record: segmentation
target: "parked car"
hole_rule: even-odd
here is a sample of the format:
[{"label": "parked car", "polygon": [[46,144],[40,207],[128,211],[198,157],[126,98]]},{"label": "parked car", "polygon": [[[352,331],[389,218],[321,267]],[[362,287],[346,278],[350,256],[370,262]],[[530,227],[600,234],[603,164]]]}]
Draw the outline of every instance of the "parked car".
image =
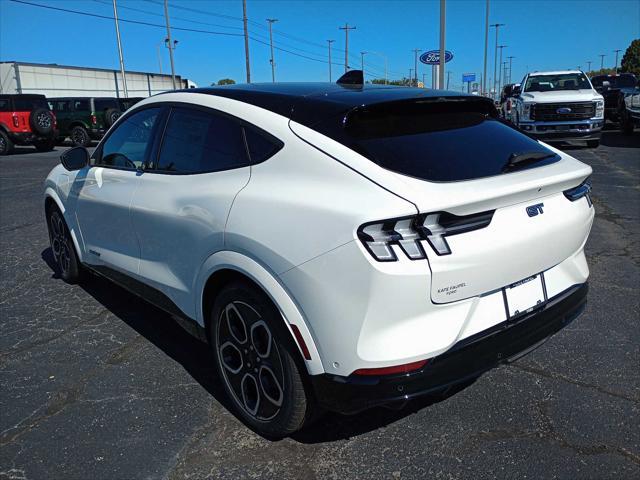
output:
[{"label": "parked car", "polygon": [[620,129],[623,133],[630,134],[633,132],[635,126],[640,126],[640,89],[637,85],[634,90],[630,91],[629,90],[625,91],[620,107],[618,115],[620,125]]},{"label": "parked car", "polygon": [[86,97],[61,97],[59,98],[50,98],[49,103],[58,120],[59,134],[59,142],[69,137],[74,146],[87,146],[93,140],[99,140],[121,115],[122,111],[118,99],[114,98]]},{"label": "parked car", "polygon": [[638,83],[637,78],[632,73],[621,73],[623,74],[601,75],[592,77],[591,81],[595,89],[604,97],[605,105],[605,119],[617,123],[619,120],[619,113],[626,93],[633,93]]},{"label": "parked car", "polygon": [[5,155],[11,152],[14,145],[33,145],[39,151],[48,151],[54,148],[56,131],[56,118],[51,112],[44,96],[33,94],[1,94],[0,99],[0,155]]},{"label": "parked car", "polygon": [[586,141],[588,147],[598,147],[604,120],[604,99],[593,87],[589,80],[582,71],[569,71],[537,72],[527,74],[516,91],[514,97],[515,106],[514,121],[521,129],[538,138],[550,141],[566,141],[581,140]]},{"label": "parked car", "polygon": [[284,436],[302,427],[317,407],[350,414],[378,405],[398,403],[477,377],[490,368],[528,352],[580,315],[586,303],[588,269],[583,249],[595,215],[589,196],[591,167],[524,134],[500,120],[490,98],[418,87],[312,84],[252,84],[168,92],[140,101],[120,118],[90,156],[84,147],[69,149],[47,177],[44,194],[52,251],[63,280],[77,282],[86,269],[107,277],[163,309],[211,345],[221,382],[238,416],[263,435]]},{"label": "parked car", "polygon": [[508,84],[503,87],[500,100],[500,105],[499,109],[502,117],[507,120],[513,121],[512,116],[512,110],[513,104],[512,97],[514,93],[514,89],[518,88],[521,84],[517,83],[515,84]]}]

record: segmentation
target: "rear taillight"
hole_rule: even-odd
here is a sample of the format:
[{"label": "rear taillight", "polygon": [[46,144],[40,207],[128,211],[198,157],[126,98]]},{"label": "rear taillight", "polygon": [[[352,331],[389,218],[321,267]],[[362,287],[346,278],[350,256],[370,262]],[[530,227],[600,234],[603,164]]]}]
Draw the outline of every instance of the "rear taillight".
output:
[{"label": "rear taillight", "polygon": [[13,114],[12,117],[13,124],[15,128],[19,127],[19,117],[15,114]]},{"label": "rear taillight", "polygon": [[50,113],[52,117],[53,123],[54,128],[57,128],[57,119],[53,111],[50,112]]},{"label": "rear taillight", "polygon": [[427,365],[429,359],[396,366],[377,368],[367,368],[355,370],[351,375],[374,376],[402,374],[406,374],[420,369]]},{"label": "rear taillight", "polygon": [[592,204],[590,197],[590,193],[592,188],[591,181],[591,177],[589,177],[578,186],[574,188],[567,190],[563,192],[566,198],[573,202],[578,200],[585,196],[590,207]]},{"label": "rear taillight", "polygon": [[95,115],[91,115],[90,118],[92,124],[95,125],[97,124],[97,117]]},{"label": "rear taillight", "polygon": [[447,255],[452,253],[445,237],[486,227],[490,224],[494,211],[489,211],[460,217],[447,212],[439,212],[363,224],[357,231],[358,237],[370,254],[378,261],[398,261],[393,245],[397,245],[410,260],[417,260],[426,258],[426,254],[421,242],[426,240],[437,255]]}]

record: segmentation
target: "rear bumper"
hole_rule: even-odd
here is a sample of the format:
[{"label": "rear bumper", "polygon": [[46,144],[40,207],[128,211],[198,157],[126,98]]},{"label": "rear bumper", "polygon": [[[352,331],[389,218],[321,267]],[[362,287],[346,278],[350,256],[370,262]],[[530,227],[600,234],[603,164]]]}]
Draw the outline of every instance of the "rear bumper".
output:
[{"label": "rear bumper", "polygon": [[586,304],[588,285],[584,283],[570,288],[548,302],[540,309],[511,321],[504,322],[459,342],[446,352],[434,358],[420,371],[401,375],[376,377],[354,376],[345,377],[328,374],[312,376],[311,381],[318,401],[324,408],[345,414],[351,414],[376,406],[406,400],[440,390],[478,376],[490,369],[530,352],[581,314]]},{"label": "rear bumper", "polygon": [[55,139],[58,133],[57,130],[53,130],[50,134],[46,135],[39,135],[32,132],[7,132],[8,136],[12,142],[17,145],[29,145],[35,142],[40,141],[45,141]]}]

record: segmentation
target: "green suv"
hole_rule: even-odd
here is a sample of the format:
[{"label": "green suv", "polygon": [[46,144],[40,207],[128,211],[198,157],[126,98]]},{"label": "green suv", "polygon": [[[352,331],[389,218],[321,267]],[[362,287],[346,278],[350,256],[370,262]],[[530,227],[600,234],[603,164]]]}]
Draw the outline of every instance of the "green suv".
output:
[{"label": "green suv", "polygon": [[61,97],[48,99],[51,109],[55,114],[57,119],[59,132],[58,140],[62,141],[68,136],[75,146],[86,146],[93,140],[99,140],[120,116],[122,112],[118,98],[82,97]]}]

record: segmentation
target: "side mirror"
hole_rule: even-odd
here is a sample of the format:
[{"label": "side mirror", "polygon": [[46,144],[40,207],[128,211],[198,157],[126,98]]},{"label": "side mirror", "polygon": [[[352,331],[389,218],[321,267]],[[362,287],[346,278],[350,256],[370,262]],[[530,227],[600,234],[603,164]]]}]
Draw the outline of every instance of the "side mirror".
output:
[{"label": "side mirror", "polygon": [[69,171],[79,170],[85,167],[89,162],[90,155],[88,151],[85,147],[80,146],[74,147],[65,151],[60,157],[62,165]]},{"label": "side mirror", "polygon": [[521,87],[518,86],[513,88],[511,95],[515,97],[515,96],[519,96],[521,92]]},{"label": "side mirror", "polygon": [[608,81],[603,81],[602,84],[602,90],[605,91],[609,90],[610,86],[610,82]]}]

